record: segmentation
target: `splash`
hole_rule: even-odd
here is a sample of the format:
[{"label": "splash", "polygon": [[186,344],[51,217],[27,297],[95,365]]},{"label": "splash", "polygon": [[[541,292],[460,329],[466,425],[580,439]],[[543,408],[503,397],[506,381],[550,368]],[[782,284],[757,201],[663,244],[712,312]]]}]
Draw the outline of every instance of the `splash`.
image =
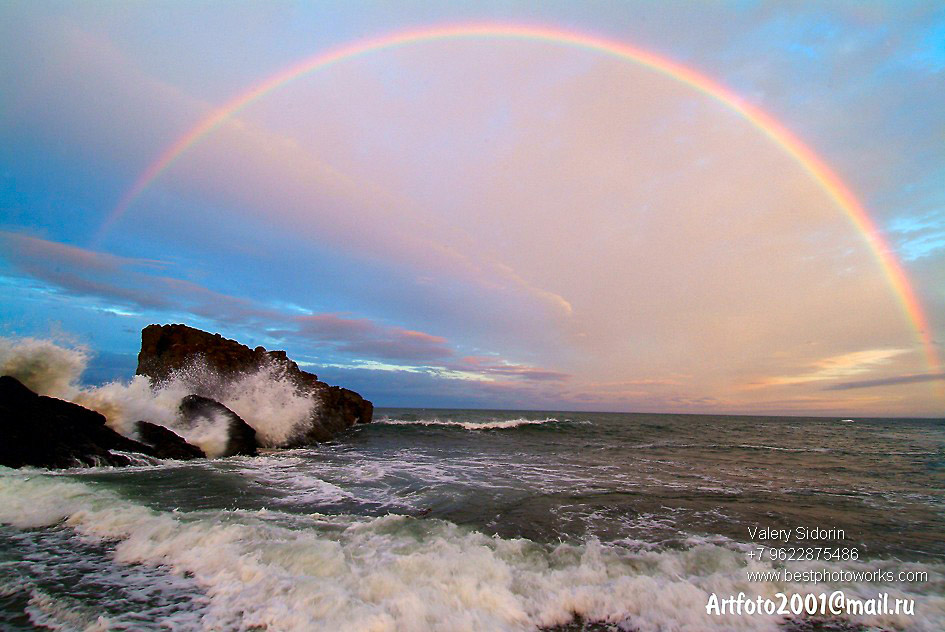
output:
[{"label": "splash", "polygon": [[89,352],[83,348],[70,348],[58,345],[54,341],[31,338],[12,338],[0,337],[0,375],[9,375],[15,377],[26,386],[38,394],[65,399],[71,399],[80,391],[79,380],[87,365],[89,358]]},{"label": "splash", "polygon": [[202,364],[193,364],[187,368],[173,373],[168,379],[152,387],[147,377],[137,375],[128,383],[117,382],[79,393],[75,402],[103,413],[111,426],[122,434],[133,435],[135,421],[143,419],[166,426],[202,449],[210,456],[218,456],[224,452],[228,434],[228,420],[223,418],[201,419],[186,424],[178,415],[178,407],[182,398],[190,394],[198,394],[218,401],[234,412],[256,430],[259,446],[274,448],[285,446],[302,433],[311,420],[313,412],[318,403],[312,395],[299,393],[296,387],[277,367],[269,365],[234,379],[224,379]]},{"label": "splash", "polygon": [[68,400],[103,414],[111,428],[128,437],[135,438],[137,421],[144,420],[167,427],[202,449],[209,457],[221,454],[225,448],[228,424],[224,419],[202,419],[190,424],[181,419],[178,410],[181,399],[190,394],[197,394],[217,400],[233,411],[257,431],[257,440],[261,446],[274,448],[286,445],[304,431],[319,403],[313,395],[300,393],[293,382],[276,365],[264,365],[259,370],[227,380],[198,362],[171,375],[167,380],[152,386],[146,376],[135,376],[129,381],[117,381],[98,387],[82,387],[79,380],[89,361],[89,353],[82,348],[69,348],[48,340],[0,338],[0,374],[12,375],[39,394]]}]

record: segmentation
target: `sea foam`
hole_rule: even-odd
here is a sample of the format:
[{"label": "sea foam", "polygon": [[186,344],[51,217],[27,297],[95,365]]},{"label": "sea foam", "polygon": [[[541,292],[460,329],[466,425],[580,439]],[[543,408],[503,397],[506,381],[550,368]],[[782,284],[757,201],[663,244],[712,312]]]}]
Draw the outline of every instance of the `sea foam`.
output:
[{"label": "sea foam", "polygon": [[[159,512],[130,502],[112,493],[74,481],[0,470],[0,521],[26,527],[63,523],[85,538],[113,541],[116,562],[160,566],[190,577],[206,591],[208,603],[201,621],[204,629],[246,630],[255,627],[283,630],[393,631],[460,630],[521,631],[567,623],[577,616],[643,632],[673,631],[777,630],[781,616],[706,616],[705,607],[709,594],[775,597],[777,591],[801,593],[830,587],[782,583],[747,583],[744,571],[771,569],[759,563],[746,564],[745,553],[712,543],[695,543],[689,549],[636,552],[590,540],[582,544],[541,545],[528,540],[491,537],[444,521],[392,515],[374,518],[339,515],[295,515],[271,511]],[[908,585],[844,584],[848,595],[873,596],[880,588],[891,596],[916,598],[916,617],[877,616],[860,618],[865,625],[915,631],[940,630],[945,618],[945,598],[925,586],[925,594],[910,592]],[[943,568],[927,564],[932,584],[943,581]]]},{"label": "sea foam", "polygon": [[550,424],[560,422],[555,418],[533,419],[521,418],[506,420],[493,420],[477,422],[456,421],[449,419],[442,419],[437,418],[412,420],[394,419],[386,417],[375,421],[376,424],[391,425],[448,426],[457,427],[469,430],[485,430],[508,429],[528,426]]}]

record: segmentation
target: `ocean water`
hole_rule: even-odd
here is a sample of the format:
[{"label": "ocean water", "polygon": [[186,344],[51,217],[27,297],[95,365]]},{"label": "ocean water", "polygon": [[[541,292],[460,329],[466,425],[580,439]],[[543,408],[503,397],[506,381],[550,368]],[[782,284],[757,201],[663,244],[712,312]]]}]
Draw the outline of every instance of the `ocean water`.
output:
[{"label": "ocean water", "polygon": [[[880,420],[555,412],[378,409],[373,424],[354,429],[334,442],[306,449],[272,450],[258,457],[178,462],[143,461],[130,469],[89,468],[58,472],[0,469],[0,630],[319,630],[342,631],[511,630],[918,630],[945,631],[945,420]],[[795,617],[776,614],[707,615],[709,595],[776,598],[775,594],[834,592],[865,599],[881,594],[914,601],[914,614]],[[857,560],[782,562],[748,558],[753,546],[766,543],[750,535],[750,527],[842,529],[843,539],[812,544],[857,550]],[[748,571],[803,570],[916,572],[911,580],[749,581]]]}]

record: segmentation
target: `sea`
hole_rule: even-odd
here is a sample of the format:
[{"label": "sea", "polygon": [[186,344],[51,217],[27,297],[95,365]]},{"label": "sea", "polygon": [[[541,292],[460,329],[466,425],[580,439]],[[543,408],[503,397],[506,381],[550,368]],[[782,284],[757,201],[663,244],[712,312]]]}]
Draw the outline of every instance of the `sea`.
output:
[{"label": "sea", "polygon": [[[261,455],[184,462],[145,460],[129,468],[94,467],[60,471],[0,469],[0,630],[88,630],[565,631],[890,630],[945,631],[945,419],[863,419],[485,410],[377,409],[374,423],[357,427],[327,443],[304,449],[265,449]],[[836,593],[865,607],[851,612],[795,612],[795,606]],[[777,611],[709,611],[712,600],[736,599],[775,604]],[[892,603],[911,604],[912,612],[889,612]]]}]

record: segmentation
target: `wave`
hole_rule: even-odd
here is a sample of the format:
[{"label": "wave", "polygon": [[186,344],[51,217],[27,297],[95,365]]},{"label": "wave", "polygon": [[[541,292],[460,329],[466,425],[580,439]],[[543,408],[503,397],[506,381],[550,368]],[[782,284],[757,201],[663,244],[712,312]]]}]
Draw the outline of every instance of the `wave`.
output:
[{"label": "wave", "polygon": [[53,397],[70,400],[82,389],[78,386],[79,380],[87,365],[90,356],[88,350],[83,347],[65,347],[53,341],[31,338],[14,338],[0,337],[0,375],[12,375],[34,392]]},{"label": "wave", "polygon": [[71,401],[104,414],[111,429],[135,439],[136,421],[145,420],[167,427],[202,449],[210,457],[221,454],[227,442],[227,421],[220,419],[207,419],[195,424],[186,424],[179,418],[178,407],[182,398],[192,393],[216,399],[235,412],[257,431],[257,440],[262,447],[280,447],[286,445],[304,429],[319,401],[311,395],[299,393],[294,383],[274,365],[264,366],[257,371],[231,379],[224,379],[199,362],[175,372],[167,380],[153,386],[146,376],[135,376],[129,381],[117,381],[98,387],[83,387],[79,382],[89,360],[89,353],[82,348],[69,348],[48,340],[0,338],[0,374],[14,376],[37,393]]},{"label": "wave", "polygon": [[66,631],[102,632],[141,629],[141,621],[160,622],[164,629],[199,630],[205,591],[185,577],[170,574],[158,567],[117,564],[113,558],[110,544],[82,540],[72,529],[65,528],[19,531],[0,525],[0,549],[11,556],[4,558],[0,575],[0,630],[46,629]]},{"label": "wave", "polygon": [[524,426],[531,426],[561,423],[557,418],[535,419],[520,418],[509,420],[494,420],[478,422],[462,421],[447,419],[442,420],[437,418],[412,420],[394,419],[386,417],[373,422],[380,425],[391,425],[436,426],[458,427],[468,430],[491,430],[516,428]]},{"label": "wave", "polygon": [[257,487],[264,490],[277,490],[280,495],[277,503],[294,505],[312,503],[327,505],[352,500],[359,500],[352,494],[333,483],[308,470],[315,469],[312,462],[287,453],[275,458],[266,456],[252,457],[240,457],[233,459],[230,465],[238,473]]},{"label": "wave", "polygon": [[[0,470],[0,521],[25,529],[62,524],[87,541],[111,542],[117,564],[162,567],[193,580],[207,594],[200,625],[205,629],[249,629],[308,630],[314,627],[342,631],[452,629],[518,631],[568,624],[576,616],[629,629],[721,632],[733,630],[775,630],[783,620],[774,615],[708,616],[704,608],[710,594],[773,597],[776,592],[805,593],[813,586],[786,582],[747,582],[746,571],[772,570],[770,566],[747,561],[744,552],[710,541],[695,541],[683,550],[635,551],[590,540],[582,544],[541,545],[526,539],[490,537],[446,521],[391,515],[373,518],[344,515],[296,515],[280,512],[231,510],[188,512],[161,512],[138,505],[103,489],[64,479]],[[929,581],[923,584],[891,585],[846,583],[836,587],[851,596],[871,597],[881,590],[893,597],[916,599],[916,616],[865,616],[857,620],[864,625],[922,632],[942,629],[945,619],[945,598],[934,588],[945,579],[945,568],[928,563]],[[850,563],[845,568],[867,568],[863,563]],[[818,584],[817,593],[830,587]]]}]

